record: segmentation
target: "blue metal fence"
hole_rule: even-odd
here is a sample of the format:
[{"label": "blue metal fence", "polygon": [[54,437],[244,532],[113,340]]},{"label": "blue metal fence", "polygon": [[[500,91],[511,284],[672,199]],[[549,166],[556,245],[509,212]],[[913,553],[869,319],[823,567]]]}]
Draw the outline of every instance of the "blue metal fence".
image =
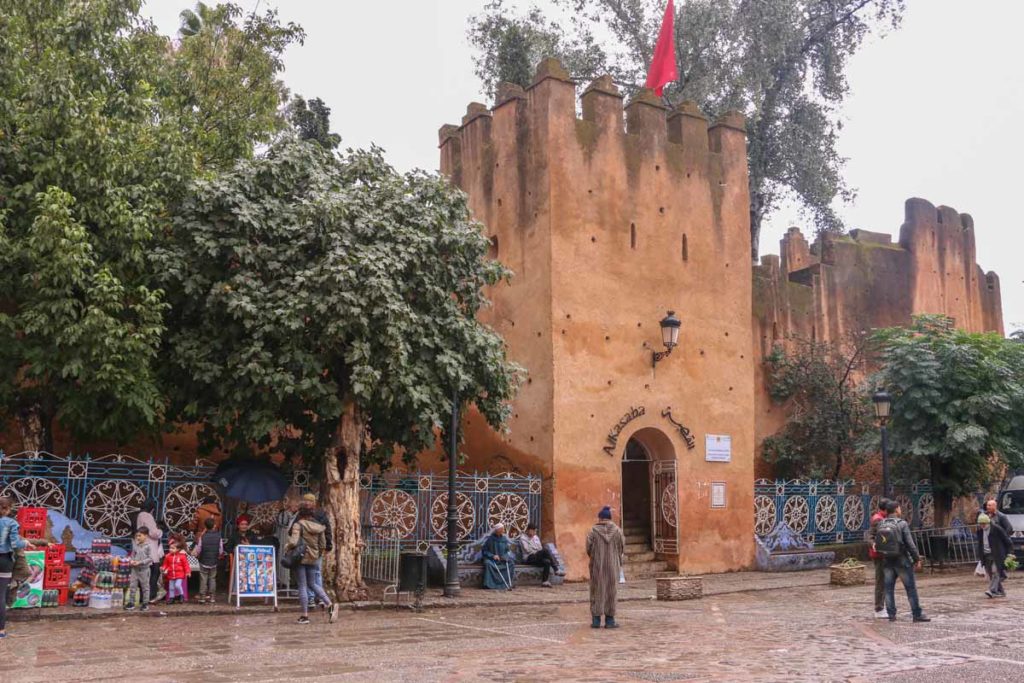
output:
[{"label": "blue metal fence", "polygon": [[[387,528],[392,535],[399,538],[402,550],[426,551],[430,545],[443,545],[447,538],[448,479],[446,475],[418,472],[389,471],[383,474],[362,474],[360,484],[361,523],[364,527]],[[456,484],[456,503],[458,514],[459,542],[469,542],[485,535],[499,522],[504,524],[510,537],[517,537],[531,521],[540,525],[541,509],[541,477],[537,475],[470,473],[459,472]]]},{"label": "blue metal fence", "polygon": [[10,455],[0,452],[0,495],[11,496],[19,507],[25,505],[49,508],[63,514],[88,530],[101,533],[115,540],[127,540],[131,531],[131,515],[138,511],[146,498],[151,497],[159,502],[163,518],[172,530],[182,532],[205,496],[221,497],[210,481],[214,464],[200,459],[192,466],[171,465],[167,459],[142,460],[126,455],[114,454],[97,457],[83,456],[63,457],[43,452],[26,452]]},{"label": "blue metal fence", "polygon": [[[755,481],[755,533],[762,537],[768,535],[779,522],[785,521],[793,531],[815,544],[846,543],[861,541],[870,524],[870,516],[877,507],[882,486],[850,480],[839,481],[819,480],[760,480]],[[923,481],[907,486],[895,485],[896,499],[901,504],[904,518],[915,528],[931,528],[934,524],[934,500],[930,483]]]}]

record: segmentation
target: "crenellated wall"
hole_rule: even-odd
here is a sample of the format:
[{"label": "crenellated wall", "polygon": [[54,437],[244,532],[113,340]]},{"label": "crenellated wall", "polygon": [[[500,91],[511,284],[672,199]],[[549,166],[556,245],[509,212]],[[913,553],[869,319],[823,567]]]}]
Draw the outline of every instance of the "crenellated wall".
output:
[{"label": "crenellated wall", "polygon": [[[634,503],[622,486],[621,463],[626,445],[634,435],[653,459],[677,462],[680,533],[678,550],[659,554],[676,567],[692,572],[732,570],[752,562],[753,393],[749,211],[744,121],[734,113],[712,124],[689,102],[670,112],[648,91],[626,104],[609,77],[598,78],[580,94],[581,118],[576,118],[577,88],[556,60],[542,61],[531,88],[502,87],[492,110],[471,103],[461,124],[441,127],[441,169],[468,193],[472,212],[485,226],[496,256],[516,273],[513,282],[490,291],[495,306],[481,317],[506,337],[512,358],[527,368],[530,377],[516,401],[508,434],[499,437],[471,434],[467,444],[472,462],[486,461],[497,450],[506,450],[518,464],[544,473],[547,492],[543,534],[557,543],[577,579],[586,576],[585,537],[602,505],[624,509]],[[662,349],[659,321],[670,309],[683,321],[680,347],[652,368],[652,351]],[[705,434],[731,435],[734,452],[730,463],[705,462]],[[696,437],[693,450],[662,412],[667,408]],[[726,483],[725,508],[710,508],[710,483]],[[633,412],[611,445],[608,434]]]},{"label": "crenellated wall", "polygon": [[[998,275],[984,272],[976,263],[974,219],[945,206],[936,207],[924,199],[907,199],[898,244],[887,234],[854,229],[847,235],[820,239],[810,246],[798,228],[790,228],[780,242],[780,256],[766,255],[754,269],[754,348],[760,361],[778,343],[794,338],[842,342],[858,331],[908,324],[914,314],[944,314],[953,318],[957,326],[971,332],[993,331],[1004,334]],[[784,425],[784,409],[772,403],[765,389],[761,362],[757,363],[757,443]],[[759,461],[758,476],[771,476],[770,468]]]}]

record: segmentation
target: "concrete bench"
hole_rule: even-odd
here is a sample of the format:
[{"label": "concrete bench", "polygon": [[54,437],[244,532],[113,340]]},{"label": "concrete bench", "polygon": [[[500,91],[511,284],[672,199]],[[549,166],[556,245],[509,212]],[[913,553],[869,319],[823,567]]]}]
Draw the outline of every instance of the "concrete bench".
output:
[{"label": "concrete bench", "polygon": [[[482,547],[486,536],[461,547],[457,556],[460,585],[464,587],[482,588],[483,580]],[[523,559],[519,555],[518,544],[511,543],[516,560],[515,569],[515,586],[540,585],[542,581],[543,567],[522,564]],[[443,586],[447,569],[447,562],[441,547],[431,546],[428,552],[428,579],[431,586]],[[553,542],[543,546],[550,552],[556,563],[556,571],[552,572],[550,579],[551,585],[561,585],[564,581],[565,564]]]}]

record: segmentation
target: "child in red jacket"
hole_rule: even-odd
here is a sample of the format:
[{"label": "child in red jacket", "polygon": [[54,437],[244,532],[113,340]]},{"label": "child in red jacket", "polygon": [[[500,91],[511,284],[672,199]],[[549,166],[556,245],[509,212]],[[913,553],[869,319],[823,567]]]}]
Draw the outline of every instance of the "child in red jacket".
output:
[{"label": "child in red jacket", "polygon": [[191,572],[187,554],[184,549],[184,540],[180,535],[174,534],[169,541],[169,552],[164,558],[161,568],[161,572],[167,580],[168,585],[167,594],[167,600],[169,604],[175,602],[184,603],[185,584]]}]

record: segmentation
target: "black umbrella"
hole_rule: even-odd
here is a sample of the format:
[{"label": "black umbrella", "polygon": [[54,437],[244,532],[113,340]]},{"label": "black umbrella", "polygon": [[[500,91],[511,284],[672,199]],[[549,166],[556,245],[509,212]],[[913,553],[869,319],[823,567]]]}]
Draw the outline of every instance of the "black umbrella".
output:
[{"label": "black umbrella", "polygon": [[213,481],[221,485],[228,496],[250,503],[256,504],[264,502],[280,500],[284,497],[289,485],[279,468],[265,461],[236,458],[231,458],[219,464],[213,475]]}]

